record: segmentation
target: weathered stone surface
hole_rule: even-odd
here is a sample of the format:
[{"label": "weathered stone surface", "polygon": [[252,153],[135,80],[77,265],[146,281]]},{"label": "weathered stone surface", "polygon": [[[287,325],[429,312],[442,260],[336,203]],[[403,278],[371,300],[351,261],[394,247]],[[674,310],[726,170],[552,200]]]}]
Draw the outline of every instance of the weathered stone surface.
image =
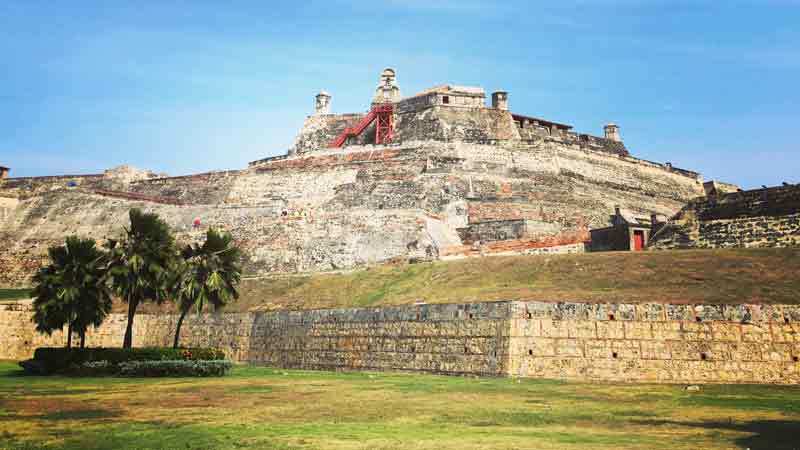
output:
[{"label": "weathered stone surface", "polygon": [[789,185],[764,189],[725,193],[696,199],[690,202],[651,238],[650,247],[654,249],[689,248],[771,247],[788,247],[800,245],[800,185]]},{"label": "weathered stone surface", "polygon": [[[719,316],[700,323],[693,319],[658,317],[652,311],[663,311],[663,305],[648,305],[604,304],[521,302],[499,302],[458,305],[416,305],[376,308],[195,315],[187,317],[181,336],[183,345],[220,347],[235,360],[279,367],[336,370],[394,370],[499,376],[536,377],[582,380],[684,383],[800,383],[800,326],[780,319],[749,324]],[[34,332],[29,304],[0,304],[0,359],[19,359],[29,357],[37,346],[61,346],[66,336],[59,331],[48,337]],[[173,315],[138,315],[135,322],[135,344],[139,346],[170,345],[176,319]],[[120,346],[125,327],[125,315],[114,314],[98,329],[90,331],[86,339],[90,346]],[[634,311],[628,318],[620,321],[581,313],[592,307],[605,311]]]},{"label": "weathered stone surface", "polygon": [[47,246],[59,243],[69,234],[100,239],[117,236],[125,224],[128,208],[137,207],[160,214],[171,226],[181,241],[196,240],[210,225],[231,231],[244,252],[246,271],[252,273],[336,270],[395,260],[424,260],[492,254],[564,253],[582,251],[589,228],[603,225],[615,204],[648,216],[652,210],[670,216],[688,200],[702,193],[701,179],[649,162],[555,142],[506,141],[483,144],[464,142],[416,141],[387,146],[358,145],[269,159],[244,170],[165,178],[135,173],[111,177],[104,175],[10,179],[0,182],[0,197],[13,200],[0,217],[0,285],[23,285],[45,256]]}]

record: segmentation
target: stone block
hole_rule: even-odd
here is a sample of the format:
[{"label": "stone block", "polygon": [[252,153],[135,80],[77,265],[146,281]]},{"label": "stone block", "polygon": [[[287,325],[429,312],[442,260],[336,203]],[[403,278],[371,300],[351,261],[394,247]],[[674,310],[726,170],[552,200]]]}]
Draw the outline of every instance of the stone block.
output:
[{"label": "stone block", "polygon": [[648,341],[640,341],[641,355],[642,359],[661,360],[667,360],[671,359],[671,352],[669,344],[667,342],[659,340],[650,340]]},{"label": "stone block", "polygon": [[585,340],[584,343],[585,356],[592,360],[608,358],[612,358],[611,340],[595,339]]},{"label": "stone block", "polygon": [[741,324],[742,341],[747,342],[767,342],[772,341],[772,336],[770,328],[768,324],[760,323],[754,323],[750,324]]},{"label": "stone block", "polygon": [[712,339],[716,341],[741,341],[741,325],[738,323],[734,323],[721,321],[709,323],[712,335]]},{"label": "stone block", "polygon": [[555,339],[555,352],[556,356],[583,357],[584,355],[582,341],[575,339]]},{"label": "stone block", "polygon": [[652,327],[651,322],[635,322],[624,322],[624,328],[625,338],[628,339],[648,340],[653,338]]},{"label": "stone block", "polygon": [[771,325],[772,337],[775,342],[800,342],[800,322],[795,323],[791,322],[789,323],[775,323]]},{"label": "stone block", "polygon": [[569,337],[569,329],[570,323],[568,322],[557,320],[541,320],[541,335],[545,337],[558,338],[565,338]]},{"label": "stone block", "polygon": [[596,322],[587,320],[582,320],[580,321],[575,321],[569,322],[568,329],[568,333],[570,338],[578,338],[591,339],[596,338],[597,333],[596,328]]},{"label": "stone block", "polygon": [[653,339],[660,340],[678,340],[682,339],[681,323],[674,321],[668,321],[666,322],[653,322],[651,325],[651,330],[653,334]]},{"label": "stone block", "polygon": [[515,319],[510,321],[512,329],[510,336],[542,336],[542,321],[539,319]]},{"label": "stone block", "polygon": [[624,326],[623,322],[612,321],[599,321],[596,323],[597,329],[597,337],[601,339],[625,339]]},{"label": "stone block", "polygon": [[616,353],[616,359],[639,359],[642,357],[640,341],[636,340],[630,340],[626,339],[624,340],[615,340],[611,342],[612,356],[613,358],[613,353]]},{"label": "stone block", "polygon": [[534,337],[530,338],[517,338],[512,340],[511,347],[511,351],[512,357],[530,357],[555,356],[555,339],[549,338]]}]

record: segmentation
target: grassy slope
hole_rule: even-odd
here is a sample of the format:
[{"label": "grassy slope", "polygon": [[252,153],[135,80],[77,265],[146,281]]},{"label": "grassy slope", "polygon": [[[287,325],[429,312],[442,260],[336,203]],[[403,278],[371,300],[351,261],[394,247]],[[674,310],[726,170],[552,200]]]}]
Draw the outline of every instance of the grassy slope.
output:
[{"label": "grassy slope", "polygon": [[[800,303],[800,249],[727,249],[648,252],[618,252],[569,255],[492,257],[410,265],[388,265],[342,273],[271,277],[245,280],[241,287],[242,298],[227,311],[322,308],[405,304],[417,302],[444,303],[515,300],[618,302],[731,303]],[[0,290],[0,299],[27,298],[28,290]],[[158,308],[144,304],[138,311],[170,310],[169,306]],[[115,312],[125,312],[125,305],[116,304]]]},{"label": "grassy slope", "polygon": [[788,449],[798,442],[796,432],[800,427],[800,391],[791,387],[759,386],[704,386],[700,392],[687,392],[679,386],[574,384],[539,380],[484,379],[423,375],[314,372],[260,368],[235,368],[232,376],[218,379],[144,379],[40,377],[20,377],[11,363],[0,363],[0,449],[153,449],[170,448],[193,449],[418,449],[650,449],[654,448],[689,449],[757,448]]},{"label": "grassy slope", "polygon": [[573,255],[494,257],[399,266],[379,266],[350,273],[268,278],[245,281],[241,301],[231,310],[254,309],[367,306],[412,303],[418,301],[442,303],[488,301],[522,299],[551,301],[630,302],[677,302],[742,303],[746,302],[797,303],[800,299],[800,249],[735,249],[629,253],[622,252]]},{"label": "grassy slope", "polygon": [[0,288],[0,302],[6,301],[10,301],[22,299],[26,299],[30,298],[30,289],[25,288],[17,289],[6,289]]}]

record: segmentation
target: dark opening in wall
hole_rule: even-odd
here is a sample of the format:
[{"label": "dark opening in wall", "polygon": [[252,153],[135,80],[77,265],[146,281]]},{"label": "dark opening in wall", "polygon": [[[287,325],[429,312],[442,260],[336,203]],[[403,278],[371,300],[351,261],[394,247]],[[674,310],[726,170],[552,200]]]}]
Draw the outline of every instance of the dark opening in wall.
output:
[{"label": "dark opening in wall", "polygon": [[615,315],[613,313],[609,313],[608,315],[608,319],[613,321],[614,319],[615,321]]},{"label": "dark opening in wall", "polygon": [[696,322],[702,322],[702,318],[698,316],[696,317],[695,318]]},{"label": "dark opening in wall", "polygon": [[470,320],[471,319],[473,319],[473,315],[471,312],[469,315]]},{"label": "dark opening in wall", "polygon": [[464,349],[464,353],[469,353],[468,349],[469,348],[465,346]]},{"label": "dark opening in wall", "polygon": [[533,351],[534,350],[530,349],[528,351],[529,356],[533,356]]},{"label": "dark opening in wall", "polygon": [[787,317],[785,317],[784,320],[785,324],[789,324],[790,323],[790,319]]},{"label": "dark opening in wall", "polygon": [[612,352],[612,358],[618,358],[618,353],[616,352]]},{"label": "dark opening in wall", "polygon": [[705,360],[707,359],[707,355],[705,353],[701,353],[700,358],[701,356],[701,360]]},{"label": "dark opening in wall", "polygon": [[530,312],[526,312],[526,315],[527,319],[532,319],[532,314]]},{"label": "dark opening in wall", "polygon": [[796,362],[800,361],[800,357],[797,356],[793,356],[792,358],[794,362]]},{"label": "dark opening in wall", "polygon": [[443,104],[449,104],[449,96],[443,96],[442,99]]}]

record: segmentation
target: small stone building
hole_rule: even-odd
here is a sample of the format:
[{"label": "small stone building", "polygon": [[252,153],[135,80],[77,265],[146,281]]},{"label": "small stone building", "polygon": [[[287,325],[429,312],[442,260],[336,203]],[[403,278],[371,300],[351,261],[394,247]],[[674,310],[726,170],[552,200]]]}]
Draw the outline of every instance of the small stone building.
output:
[{"label": "small stone building", "polygon": [[9,173],[10,169],[9,167],[1,166],[0,167],[0,180],[7,178]]},{"label": "small stone building", "polygon": [[652,215],[650,219],[631,217],[625,217],[621,212],[619,207],[615,207],[615,213],[610,218],[611,226],[603,228],[590,230],[591,242],[589,246],[590,251],[639,251],[644,250],[654,228],[659,225],[656,215]]}]

